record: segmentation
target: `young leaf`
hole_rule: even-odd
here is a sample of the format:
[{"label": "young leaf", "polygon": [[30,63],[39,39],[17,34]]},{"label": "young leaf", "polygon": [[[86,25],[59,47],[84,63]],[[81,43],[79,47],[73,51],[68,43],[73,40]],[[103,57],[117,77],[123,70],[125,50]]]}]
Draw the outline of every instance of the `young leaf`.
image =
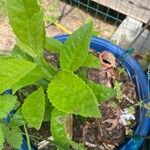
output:
[{"label": "young leaf", "polygon": [[42,122],[44,118],[45,106],[45,96],[44,92],[42,88],[40,88],[28,96],[25,100],[25,101],[22,106],[22,112],[24,117],[30,125],[36,128],[37,129],[39,129],[41,126]]},{"label": "young leaf", "polygon": [[31,63],[31,62],[19,59],[17,59],[9,57],[0,57],[0,93],[7,89],[8,89],[14,84],[17,82],[27,74],[33,69],[35,68],[35,64]]},{"label": "young leaf", "polygon": [[93,25],[92,22],[90,22],[79,29],[71,35],[67,41],[63,44],[62,49],[60,53],[60,65],[62,70],[66,70],[75,71],[83,64],[87,57],[88,53],[89,46],[90,42],[90,40],[92,33],[92,29]]},{"label": "young leaf", "polygon": [[25,77],[21,78],[18,82],[14,84],[11,88],[13,90],[13,94],[14,93],[19,89],[24,87],[28,85],[35,84],[35,82],[45,77],[45,76],[40,68],[36,66],[36,68],[35,68],[28,73]]},{"label": "young leaf", "polygon": [[14,58],[18,58],[22,59],[33,62],[34,61],[32,57],[26,53],[22,51],[18,45],[15,45],[13,49],[12,48],[12,53],[11,54]]},{"label": "young leaf", "polygon": [[60,53],[60,51],[62,47],[63,44],[61,44],[63,43],[53,38],[46,37],[48,38],[46,38],[45,47],[48,51],[56,53]]},{"label": "young leaf", "polygon": [[78,76],[71,72],[67,71],[60,71],[51,82],[49,85],[48,90],[48,94],[49,100],[53,103],[51,104],[57,108],[57,109],[62,111],[68,113],[78,114],[87,117],[100,117],[100,115],[98,107],[98,103],[96,98],[94,94],[90,88],[86,85],[84,81],[81,80]]},{"label": "young leaf", "polygon": [[8,95],[2,95],[4,96],[0,95],[0,117],[1,119],[7,117],[7,116],[11,110],[15,107],[15,105],[17,102],[16,98],[17,100],[17,97],[16,96]]},{"label": "young leaf", "polygon": [[[69,114],[66,114],[62,112],[57,110],[58,109],[54,109],[52,112],[51,117],[51,132],[54,139],[54,141],[56,144],[57,146],[58,144],[58,150],[60,145],[60,149],[68,150],[69,149],[69,145],[70,145],[71,138],[68,132],[67,131],[66,123],[67,123],[69,119],[69,122],[73,120],[71,118],[73,117]],[[67,124],[69,126],[70,128],[70,124]]]},{"label": "young leaf", "polygon": [[3,130],[2,129],[2,128],[0,123],[0,150],[3,150],[3,145],[5,141],[4,138]]},{"label": "young leaf", "polygon": [[3,129],[4,135],[8,144],[9,144],[15,149],[19,149],[21,146],[23,138],[22,137],[22,133],[20,128],[18,127],[11,127],[11,128],[4,126]]},{"label": "young leaf", "polygon": [[97,84],[92,81],[87,81],[87,83],[91,89],[92,89],[96,96],[98,100],[98,102],[102,102],[108,100],[115,95],[115,91],[113,89],[101,84]]},{"label": "young leaf", "polygon": [[101,67],[100,60],[95,56],[91,53],[89,53],[85,61],[82,65],[82,67],[86,67],[95,68],[100,68]]},{"label": "young leaf", "polygon": [[37,0],[6,0],[6,6],[8,14],[10,24],[13,30],[22,46],[22,49],[24,46],[24,51],[31,55],[32,56],[42,55],[44,46],[44,38],[45,36],[43,18],[43,13],[38,5]]}]

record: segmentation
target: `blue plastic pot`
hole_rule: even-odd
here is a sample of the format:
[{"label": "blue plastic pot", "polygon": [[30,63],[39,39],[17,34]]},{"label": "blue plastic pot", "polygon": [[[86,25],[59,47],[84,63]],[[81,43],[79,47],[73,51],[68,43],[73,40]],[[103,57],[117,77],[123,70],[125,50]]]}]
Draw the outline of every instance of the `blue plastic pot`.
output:
[{"label": "blue plastic pot", "polygon": [[[148,82],[146,77],[141,67],[137,61],[131,56],[125,53],[125,51],[121,48],[115,45],[108,41],[101,38],[95,37],[94,37],[91,39],[90,48],[95,50],[99,52],[106,51],[108,51],[114,54],[114,55],[119,61],[124,62],[123,65],[126,69],[127,70],[130,77],[133,77],[132,79],[136,87],[137,95],[145,102],[147,102],[148,96]],[[142,136],[146,136],[150,128],[150,119],[145,116],[146,111],[147,110],[143,109],[141,111],[139,124],[138,124],[136,128],[135,127],[134,135],[138,135],[136,136],[140,138],[131,138],[127,140],[126,141],[126,142],[119,147],[119,150],[138,150],[142,144],[143,143],[143,139],[139,137]],[[58,41],[64,42],[68,37],[68,35],[64,35],[55,37]],[[132,76],[136,75],[135,77]]]},{"label": "blue plastic pot", "polygon": [[[148,96],[148,83],[145,75],[141,67],[137,61],[131,56],[125,53],[123,49],[115,45],[114,45],[108,41],[97,37],[93,37],[91,40],[90,48],[95,50],[99,52],[106,51],[108,51],[114,54],[118,61],[124,62],[123,65],[126,69],[128,72],[130,77],[132,77],[135,75],[137,76],[133,78],[132,79],[136,87],[137,95],[139,95],[144,102],[147,102]],[[146,110],[144,109],[142,109],[140,117],[140,121],[141,120],[135,129],[134,134],[138,137],[142,136],[146,136],[150,128],[150,119],[145,116]],[[143,139],[141,138],[131,138],[127,140],[126,141],[126,142],[119,147],[119,150],[138,150],[142,144],[143,143]],[[68,35],[64,35],[55,37],[58,41],[64,42],[68,37]],[[23,143],[20,149],[21,150],[28,150],[27,147],[27,143],[25,138],[24,137]],[[35,149],[34,147],[31,149]]]}]

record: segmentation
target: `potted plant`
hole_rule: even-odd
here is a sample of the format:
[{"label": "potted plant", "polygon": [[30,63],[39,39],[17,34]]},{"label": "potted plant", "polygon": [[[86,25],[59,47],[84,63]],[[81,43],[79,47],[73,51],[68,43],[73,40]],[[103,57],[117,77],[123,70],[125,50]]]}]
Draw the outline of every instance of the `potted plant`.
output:
[{"label": "potted plant", "polygon": [[[92,136],[99,124],[108,125],[105,129],[107,129],[108,136],[115,127],[123,132],[122,127],[121,116],[126,116],[122,120],[126,123],[131,120],[130,124],[125,126],[133,128],[132,123],[137,124],[132,117],[126,118],[130,113],[130,116],[135,115],[136,101],[134,101],[132,107],[134,112],[132,113],[127,110],[120,107],[122,100],[127,99],[127,95],[123,93],[122,88],[123,83],[118,82],[122,75],[128,79],[136,74],[137,80],[133,77],[134,84],[141,91],[137,91],[143,99],[147,98],[148,93],[146,92],[147,84],[145,76],[137,62],[131,56],[125,57],[123,50],[107,41],[96,37],[92,38],[93,23],[90,22],[79,29],[69,36],[65,35],[52,38],[46,38],[45,34],[43,18],[43,12],[36,0],[12,0],[6,0],[6,6],[10,24],[17,38],[17,45],[13,48],[11,56],[0,56],[0,94],[8,89],[12,89],[12,95],[2,94],[0,97],[0,104],[1,108],[0,117],[0,150],[8,144],[15,149],[19,149],[23,142],[22,149],[33,149],[29,142],[36,138],[28,133],[30,128],[40,129],[44,121],[50,122],[50,131],[53,138],[48,142],[55,144],[58,149],[91,149],[98,148],[99,144],[92,143],[90,137],[90,133],[93,129]],[[145,136],[147,134],[149,121],[145,116],[145,111],[143,108],[141,119],[135,131],[135,135]],[[98,71],[106,73],[110,80],[104,84],[96,81],[97,77],[97,72],[94,80],[92,74]],[[142,141],[138,141],[132,138],[122,146],[122,149],[131,149],[133,145],[139,147]],[[44,54],[45,48],[49,51],[49,56],[56,58],[46,62]],[[123,58],[123,66],[127,69],[129,76],[125,74],[125,70],[120,70],[118,61],[122,61]],[[105,118],[105,114],[107,109],[114,114],[111,118]],[[82,129],[82,136],[75,137],[74,133],[78,133],[80,126]],[[103,136],[99,137],[101,131],[98,131],[97,137],[101,138],[92,142],[100,142]],[[7,124],[3,119],[9,117],[10,120]],[[88,49],[96,50],[103,53],[97,53]],[[117,74],[112,78],[112,72]],[[120,146],[116,144],[112,149]],[[133,87],[133,95],[135,95],[135,90]],[[117,126],[112,122],[117,121]],[[26,138],[26,142],[24,142],[24,135]],[[79,121],[76,127],[73,126]],[[118,64],[119,69],[115,68]],[[13,110],[13,116],[10,111]],[[132,88],[133,83],[130,82]],[[135,142],[139,142],[138,146]],[[136,97],[132,99],[137,100]]]}]

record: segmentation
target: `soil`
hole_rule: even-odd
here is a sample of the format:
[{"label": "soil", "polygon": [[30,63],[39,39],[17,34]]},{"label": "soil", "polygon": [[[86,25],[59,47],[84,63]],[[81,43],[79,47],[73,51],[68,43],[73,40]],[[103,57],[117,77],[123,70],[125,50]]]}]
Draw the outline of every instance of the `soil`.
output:
[{"label": "soil", "polygon": [[50,129],[50,123],[48,122],[43,122],[41,127],[38,131],[37,133],[37,130],[34,128],[28,128],[28,131],[29,135],[35,135],[33,136],[40,138],[38,139],[45,137],[49,137],[50,133],[49,127]]},{"label": "soil", "polygon": [[12,148],[8,143],[4,143],[4,150],[12,150]]}]

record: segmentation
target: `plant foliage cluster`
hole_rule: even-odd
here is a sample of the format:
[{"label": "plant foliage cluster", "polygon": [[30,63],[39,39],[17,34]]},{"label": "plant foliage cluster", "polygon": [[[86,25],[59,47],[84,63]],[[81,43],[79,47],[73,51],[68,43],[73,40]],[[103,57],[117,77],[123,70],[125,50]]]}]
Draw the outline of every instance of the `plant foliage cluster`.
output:
[{"label": "plant foliage cluster", "polygon": [[[75,149],[80,149],[78,145],[71,140],[71,134],[69,131],[68,125],[72,120],[72,115],[79,115],[85,117],[93,117],[97,118],[102,116],[98,107],[101,101],[107,100],[114,95],[113,89],[108,88],[104,85],[96,84],[92,81],[84,80],[76,73],[82,67],[87,67],[100,68],[100,63],[97,57],[90,53],[89,49],[90,39],[92,35],[93,25],[91,21],[76,31],[63,43],[53,38],[49,38],[45,36],[44,21],[43,22],[44,15],[42,9],[38,4],[37,0],[6,0],[6,7],[10,24],[17,39],[17,43],[12,50],[12,56],[0,56],[0,93],[2,93],[9,88],[13,91],[13,95],[0,94],[0,149],[3,149],[3,144],[7,141],[14,149],[18,149],[22,143],[22,136],[23,132],[20,128],[20,126],[24,126],[33,127],[39,130],[43,121],[50,121],[51,125],[51,132],[55,143],[59,149],[67,150],[71,144]],[[51,52],[59,54],[59,59],[60,67],[58,68],[45,60],[43,53],[45,49]],[[18,99],[16,92],[25,87],[30,85],[33,85],[37,88],[22,100]],[[10,118],[10,122],[6,124],[5,120],[9,117]],[[11,110],[15,111],[14,115],[10,115]]]}]

